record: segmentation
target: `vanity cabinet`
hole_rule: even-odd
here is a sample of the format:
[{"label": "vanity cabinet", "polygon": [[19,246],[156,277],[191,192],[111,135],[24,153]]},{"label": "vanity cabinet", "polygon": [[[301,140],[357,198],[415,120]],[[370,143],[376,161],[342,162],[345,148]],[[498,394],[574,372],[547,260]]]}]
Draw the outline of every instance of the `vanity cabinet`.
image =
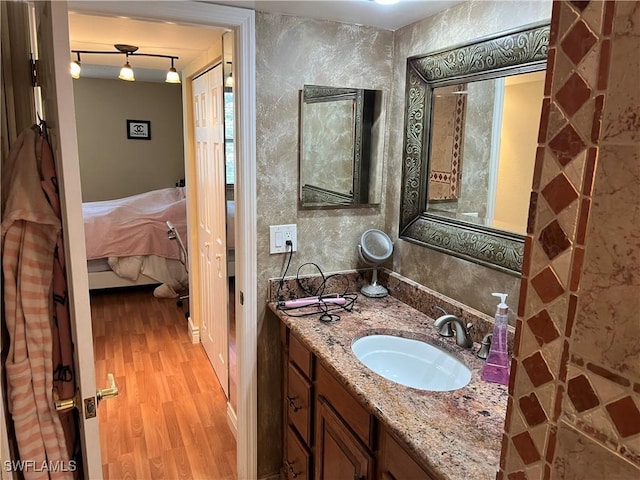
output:
[{"label": "vanity cabinet", "polygon": [[384,427],[334,375],[322,361],[318,360],[282,322],[281,337],[283,345],[284,401],[283,414],[284,422],[282,479],[293,480],[311,479],[320,480],[401,480],[410,478],[414,480],[437,480],[438,477],[430,475]]},{"label": "vanity cabinet", "polygon": [[284,404],[283,417],[285,421],[283,444],[283,463],[281,474],[282,479],[301,480],[312,479],[312,464],[313,404],[314,400],[312,383],[314,362],[314,357],[299,341],[294,335],[289,336],[289,331],[282,324],[281,337],[284,348],[283,362],[284,366]]}]

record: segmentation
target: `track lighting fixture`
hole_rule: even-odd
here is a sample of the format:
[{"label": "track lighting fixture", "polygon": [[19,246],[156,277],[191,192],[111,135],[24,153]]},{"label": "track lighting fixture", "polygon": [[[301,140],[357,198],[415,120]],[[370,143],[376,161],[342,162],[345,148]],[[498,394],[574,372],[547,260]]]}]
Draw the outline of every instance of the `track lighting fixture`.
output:
[{"label": "track lighting fixture", "polygon": [[181,83],[179,75],[173,63],[180,57],[168,55],[140,53],[137,51],[139,47],[125,44],[115,44],[114,46],[117,51],[101,51],[79,50],[72,50],[77,56],[77,60],[71,61],[70,72],[73,79],[80,78],[81,69],[80,54],[97,54],[102,55],[121,54],[125,54],[125,63],[121,69],[118,78],[127,81],[135,81],[135,77],[134,72],[129,62],[129,56],[141,56],[163,58],[169,58],[172,63],[167,73],[165,82],[170,83]]},{"label": "track lighting fixture", "polygon": [[128,53],[126,56],[126,62],[121,69],[118,78],[122,80],[129,81],[135,81],[135,78],[134,73],[129,63],[128,58]]},{"label": "track lighting fixture", "polygon": [[168,83],[180,83],[180,78],[174,66],[174,58],[171,58],[171,66],[168,72],[167,73],[165,82]]},{"label": "track lighting fixture", "polygon": [[70,71],[71,77],[75,79],[80,78],[81,68],[80,52],[76,52],[77,58],[77,59],[71,62],[70,67]]}]

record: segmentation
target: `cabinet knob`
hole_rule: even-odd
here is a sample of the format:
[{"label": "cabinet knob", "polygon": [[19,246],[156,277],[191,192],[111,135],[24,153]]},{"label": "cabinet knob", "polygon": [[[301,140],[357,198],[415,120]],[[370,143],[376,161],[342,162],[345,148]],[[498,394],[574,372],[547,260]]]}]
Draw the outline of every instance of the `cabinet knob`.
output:
[{"label": "cabinet knob", "polygon": [[290,407],[292,409],[294,413],[298,412],[301,408],[295,404],[295,399],[296,397],[287,396],[287,400]]},{"label": "cabinet knob", "polygon": [[283,468],[283,472],[287,477],[288,478],[297,478],[300,474],[300,472],[296,472],[293,467],[293,463],[292,463],[287,460],[287,461],[284,462]]}]

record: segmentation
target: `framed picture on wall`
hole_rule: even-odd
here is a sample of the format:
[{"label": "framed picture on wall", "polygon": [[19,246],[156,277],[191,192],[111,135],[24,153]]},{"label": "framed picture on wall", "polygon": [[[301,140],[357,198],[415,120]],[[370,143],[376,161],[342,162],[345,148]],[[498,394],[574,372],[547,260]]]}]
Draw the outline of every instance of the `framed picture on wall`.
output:
[{"label": "framed picture on wall", "polygon": [[127,120],[127,139],[137,139],[150,140],[151,138],[150,121],[142,120]]}]

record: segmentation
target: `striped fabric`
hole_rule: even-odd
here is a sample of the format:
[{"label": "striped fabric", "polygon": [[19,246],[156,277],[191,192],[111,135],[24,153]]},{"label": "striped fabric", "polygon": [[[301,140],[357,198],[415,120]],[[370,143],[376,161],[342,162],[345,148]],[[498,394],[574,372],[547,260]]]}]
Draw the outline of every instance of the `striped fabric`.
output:
[{"label": "striped fabric", "polygon": [[[58,232],[54,254],[52,285],[52,293],[54,306],[52,327],[53,361],[53,387],[58,392],[59,398],[67,399],[73,397],[76,391],[76,387],[70,319],[69,298],[67,284],[64,243],[61,228]],[[37,162],[40,167],[42,189],[56,217],[61,220],[61,208],[58,187],[58,180],[52,151],[47,139],[41,132],[37,137],[35,150]],[[65,435],[68,455],[73,458],[81,454],[76,436],[76,416],[73,408],[58,413]]]},{"label": "striped fabric", "polygon": [[74,477],[69,471],[68,458],[63,429],[54,406],[53,393],[51,313],[51,292],[54,250],[61,223],[52,210],[42,190],[35,152],[36,133],[30,128],[22,133],[12,148],[9,157],[3,165],[2,176],[3,214],[1,227],[2,237],[2,261],[4,284],[5,317],[10,338],[8,357],[5,364],[8,385],[9,409],[13,419],[20,458],[24,463],[23,476],[27,479],[70,479]]}]

